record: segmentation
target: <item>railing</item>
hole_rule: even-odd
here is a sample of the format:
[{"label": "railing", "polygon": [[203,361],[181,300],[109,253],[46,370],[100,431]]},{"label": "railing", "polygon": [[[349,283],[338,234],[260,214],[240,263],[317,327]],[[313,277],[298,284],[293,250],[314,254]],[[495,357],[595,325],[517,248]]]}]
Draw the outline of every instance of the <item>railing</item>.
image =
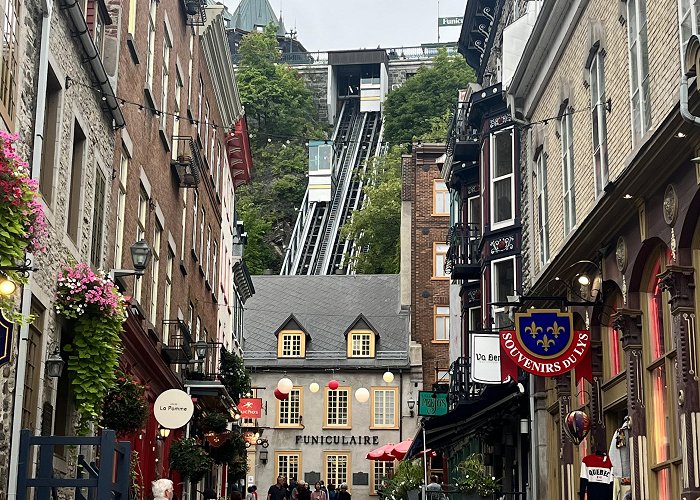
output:
[{"label": "railing", "polygon": [[[287,359],[324,360],[352,359],[358,361],[362,360],[383,361],[402,361],[408,358],[408,351],[387,351],[377,352],[374,358],[347,358],[347,351],[314,351],[306,350],[304,358],[284,358]],[[269,361],[278,359],[277,350],[271,351],[245,351],[243,356],[245,361]]]},{"label": "railing", "polygon": [[446,142],[447,144],[447,156],[451,156],[454,151],[455,143],[470,140],[476,140],[478,137],[478,130],[469,128],[467,120],[469,109],[469,100],[466,94],[471,93],[467,90],[461,90],[458,102],[456,103],[453,111],[452,118],[448,126]]},{"label": "railing", "polygon": [[445,261],[445,271],[452,274],[457,266],[473,265],[479,265],[479,259],[480,227],[478,223],[457,223],[450,228],[447,240],[448,249]]},{"label": "railing", "polygon": [[171,363],[181,363],[189,361],[193,356],[191,347],[192,341],[189,328],[185,322],[176,318],[175,320],[163,320],[163,332],[168,332],[167,343],[163,345],[163,349],[167,355]]},{"label": "railing", "polygon": [[450,368],[451,376],[448,397],[451,406],[453,407],[461,402],[478,397],[484,389],[484,385],[470,381],[470,360],[466,357],[458,357],[452,364]]},{"label": "railing", "polygon": [[[450,56],[458,54],[458,48],[456,44],[426,44],[428,45],[404,47],[388,48],[384,49],[387,53],[389,60],[424,60],[434,58],[438,53],[438,49],[444,48]],[[327,65],[329,59],[327,51],[318,51],[314,52],[285,52],[280,54],[281,62],[291,65]],[[233,64],[240,64],[240,54],[232,54]]]}]

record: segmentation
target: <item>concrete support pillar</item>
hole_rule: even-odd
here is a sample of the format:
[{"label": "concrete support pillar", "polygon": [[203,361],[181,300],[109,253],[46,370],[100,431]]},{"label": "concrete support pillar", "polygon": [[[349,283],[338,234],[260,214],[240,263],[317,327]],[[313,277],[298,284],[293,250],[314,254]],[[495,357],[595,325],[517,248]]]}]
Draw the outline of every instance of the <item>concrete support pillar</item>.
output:
[{"label": "concrete support pillar", "polygon": [[649,493],[648,473],[646,466],[648,453],[647,449],[646,422],[643,385],[644,381],[642,343],[642,314],[641,310],[621,309],[613,316],[613,324],[615,329],[621,332],[621,339],[626,358],[627,382],[627,405],[628,415],[631,419],[631,426],[629,439],[632,492],[632,500],[645,500],[650,498]]},{"label": "concrete support pillar", "polygon": [[695,500],[700,498],[700,477],[698,460],[700,433],[700,399],[698,389],[698,359],[696,347],[694,292],[694,271],[693,267],[669,266],[665,272],[660,275],[662,288],[670,294],[673,336],[677,347],[676,380],[678,394],[679,430],[679,451],[683,460],[681,480],[681,500]]}]

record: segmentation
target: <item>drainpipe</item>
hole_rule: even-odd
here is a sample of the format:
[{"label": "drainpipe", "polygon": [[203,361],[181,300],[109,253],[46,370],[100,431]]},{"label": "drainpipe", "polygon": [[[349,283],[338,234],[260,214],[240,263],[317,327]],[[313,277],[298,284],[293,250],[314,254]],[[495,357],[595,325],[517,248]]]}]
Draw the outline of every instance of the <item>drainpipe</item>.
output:
[{"label": "drainpipe", "polygon": [[689,102],[688,93],[688,77],[685,73],[681,75],[680,90],[680,113],[683,119],[692,124],[700,126],[700,118],[690,113],[689,109],[688,100]]},{"label": "drainpipe", "polygon": [[[19,331],[18,352],[15,365],[15,384],[10,442],[10,457],[8,473],[8,500],[14,500],[17,495],[17,488],[20,436],[24,390],[24,382],[26,375],[27,354],[29,335],[29,324],[22,324]],[[32,178],[38,180],[40,176],[40,170],[43,150],[45,106],[48,71],[49,38],[52,12],[52,0],[42,0],[42,16],[36,107],[34,123],[34,138],[31,171]],[[21,311],[24,316],[29,315],[31,311],[31,295],[32,275],[30,274],[27,284],[23,286],[22,292]],[[42,355],[39,378],[43,382],[44,374],[43,354],[46,350],[48,339],[45,334],[41,351]],[[43,401],[43,384],[41,382],[38,401]],[[27,253],[27,258],[32,259],[31,255]]]}]

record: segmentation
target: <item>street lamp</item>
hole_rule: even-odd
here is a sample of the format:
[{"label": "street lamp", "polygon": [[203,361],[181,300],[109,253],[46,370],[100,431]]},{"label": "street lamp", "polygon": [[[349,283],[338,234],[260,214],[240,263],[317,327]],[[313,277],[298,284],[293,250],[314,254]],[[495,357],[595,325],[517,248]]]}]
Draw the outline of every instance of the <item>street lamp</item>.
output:
[{"label": "street lamp", "polygon": [[114,269],[110,271],[109,276],[113,282],[115,278],[134,275],[137,279],[145,273],[145,270],[151,258],[152,252],[146,241],[142,239],[130,247],[131,256],[134,269]]},{"label": "street lamp", "polygon": [[207,350],[208,346],[207,342],[203,340],[197,340],[193,345],[197,358],[203,359],[206,355]]},{"label": "street lamp", "polygon": [[159,435],[158,434],[158,439],[163,440],[167,439],[170,434],[171,430],[167,428],[161,426],[158,431]]},{"label": "street lamp", "polygon": [[45,367],[47,375],[52,378],[58,378],[61,376],[63,369],[65,365],[65,362],[61,356],[60,351],[58,345],[56,345],[53,352],[48,356],[45,363]]},{"label": "street lamp", "polygon": [[11,295],[15,292],[16,288],[15,282],[6,276],[0,276],[0,295],[6,297]]}]

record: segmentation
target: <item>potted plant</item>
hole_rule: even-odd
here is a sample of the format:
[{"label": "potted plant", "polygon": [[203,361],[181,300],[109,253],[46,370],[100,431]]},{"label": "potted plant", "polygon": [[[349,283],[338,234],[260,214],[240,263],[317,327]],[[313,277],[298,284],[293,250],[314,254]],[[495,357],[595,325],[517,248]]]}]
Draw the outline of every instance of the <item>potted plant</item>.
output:
[{"label": "potted plant", "polygon": [[146,387],[138,382],[129,374],[117,371],[115,384],[105,397],[102,412],[102,424],[104,428],[112,429],[121,435],[136,432],[143,428],[147,421],[149,413],[149,405],[145,393]]},{"label": "potted plant", "polygon": [[174,442],[170,448],[169,455],[170,465],[172,469],[179,471],[184,478],[188,478],[191,482],[196,483],[200,480],[210,471],[213,461],[208,455],[202,447],[198,444],[194,438],[184,438]]},{"label": "potted plant", "polygon": [[487,498],[493,498],[494,495],[500,492],[500,485],[497,479],[489,474],[484,464],[483,455],[479,454],[472,454],[467,457],[457,465],[454,480],[458,490],[464,494],[462,500],[477,500]]},{"label": "potted plant", "polygon": [[383,497],[392,500],[409,499],[413,500],[418,498],[419,490],[420,486],[423,481],[423,468],[420,458],[413,460],[404,460],[399,463],[392,477],[387,480],[383,492]]},{"label": "potted plant", "polygon": [[212,411],[200,417],[198,424],[198,428],[201,433],[221,433],[226,431],[228,422],[229,421],[228,417],[225,413],[217,411]]}]

